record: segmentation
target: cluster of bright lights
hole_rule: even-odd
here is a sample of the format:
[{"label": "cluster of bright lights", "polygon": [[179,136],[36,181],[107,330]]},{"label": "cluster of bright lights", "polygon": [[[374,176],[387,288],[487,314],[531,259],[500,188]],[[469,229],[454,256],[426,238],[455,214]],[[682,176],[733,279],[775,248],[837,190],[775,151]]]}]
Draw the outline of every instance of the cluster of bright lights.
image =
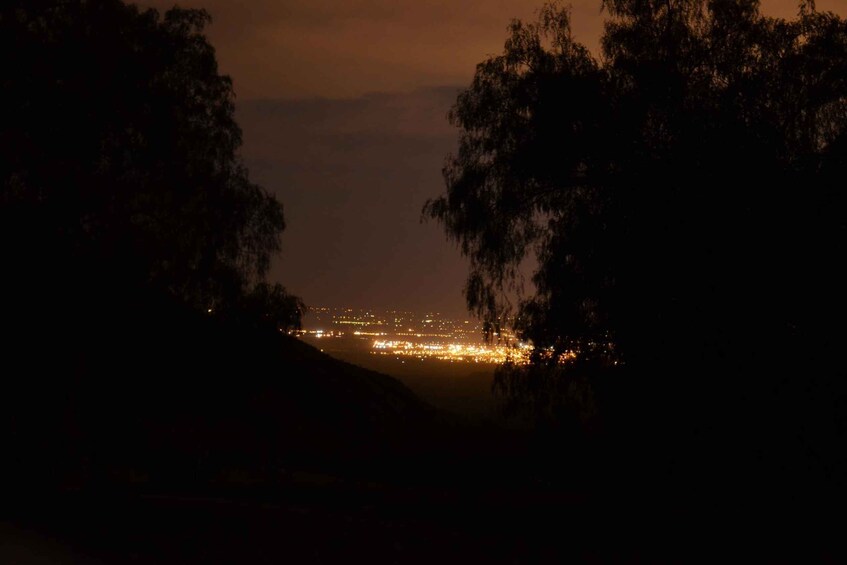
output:
[{"label": "cluster of bright lights", "polygon": [[476,321],[448,319],[435,312],[419,315],[403,311],[356,310],[351,308],[313,308],[314,326],[326,328],[298,330],[297,335],[318,338],[350,338],[362,340],[361,345],[372,354],[395,358],[400,360],[427,359],[455,362],[497,364],[508,362],[519,364],[529,363],[530,358],[552,361],[552,356],[556,354],[556,361],[563,364],[570,362],[577,357],[578,352],[573,350],[557,353],[552,349],[538,350],[519,341],[513,333],[506,330],[494,334],[498,340],[497,344],[481,343],[483,327]]},{"label": "cluster of bright lights", "polygon": [[515,346],[495,345],[479,345],[455,343],[424,343],[395,340],[375,340],[372,346],[372,352],[376,354],[406,358],[431,359],[466,362],[501,364],[507,361],[522,364],[528,362],[531,347],[523,344]]},{"label": "cluster of bright lights", "polygon": [[308,335],[312,336],[316,338],[335,337],[341,337],[345,333],[331,330],[327,331],[320,329],[318,330],[311,330],[307,331],[301,330],[296,335]]},{"label": "cluster of bright lights", "polygon": [[[539,350],[528,344],[515,340],[510,340],[512,345],[498,344],[494,345],[469,342],[466,336],[460,335],[444,336],[437,334],[416,333],[390,333],[383,331],[367,331],[357,330],[349,333],[344,331],[316,329],[317,330],[300,330],[295,333],[300,336],[310,336],[314,338],[339,338],[350,335],[360,339],[378,338],[371,342],[370,353],[404,360],[436,360],[454,362],[494,364],[502,364],[508,362],[519,365],[528,364],[533,355],[538,359],[549,361],[555,355],[558,363],[563,364],[573,361],[579,355],[577,350],[568,350],[557,354],[552,347]],[[612,353],[613,347],[610,343],[604,346],[608,353]],[[593,342],[591,348],[602,347]],[[410,332],[415,331],[409,327]],[[391,335],[394,339],[387,338]]]}]

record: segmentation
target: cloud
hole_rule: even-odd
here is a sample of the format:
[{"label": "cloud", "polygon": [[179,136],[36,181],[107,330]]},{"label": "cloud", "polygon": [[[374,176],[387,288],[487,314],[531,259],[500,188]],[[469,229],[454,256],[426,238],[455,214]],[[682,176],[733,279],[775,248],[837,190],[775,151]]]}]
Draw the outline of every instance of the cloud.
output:
[{"label": "cloud", "polygon": [[446,155],[456,147],[457,131],[447,123],[446,115],[459,90],[455,86],[400,93],[382,93],[347,99],[259,100],[239,102],[236,114],[244,132],[243,156],[254,180],[274,193],[285,206],[288,229],[283,235],[283,252],[272,268],[271,276],[314,305],[393,307],[423,310],[434,309],[458,315],[464,313],[463,288],[468,265],[437,224],[420,222],[423,203],[444,191],[440,172]]},{"label": "cloud", "polygon": [[[186,7],[205,7],[215,19],[207,33],[217,49],[222,71],[233,76],[239,98],[300,98],[314,96],[341,98],[358,97],[369,91],[408,91],[425,86],[469,83],[476,65],[489,55],[501,52],[511,18],[532,20],[542,1],[518,0],[241,0],[185,0],[179,4]],[[604,16],[600,0],[571,0],[574,37],[597,54]],[[782,17],[794,17],[797,12],[797,0],[769,0],[761,4],[764,12]],[[844,0],[817,0],[818,9],[844,12]],[[175,0],[145,0],[139,4],[163,10],[172,6]]]},{"label": "cloud", "polygon": [[[238,2],[227,0],[188,0],[179,4],[188,7],[205,7],[215,19],[207,32],[217,49],[222,71],[234,77],[236,90],[242,99],[267,97],[282,98],[301,98],[311,96],[342,98],[358,97],[369,91],[409,91],[424,86],[469,83],[477,63],[489,55],[501,51],[510,18],[532,19],[540,3],[523,0],[357,0],[257,0]],[[595,0],[577,0],[573,3],[576,36],[590,40],[600,34],[600,2]],[[163,10],[172,5],[173,0],[148,0],[141,4]]]}]

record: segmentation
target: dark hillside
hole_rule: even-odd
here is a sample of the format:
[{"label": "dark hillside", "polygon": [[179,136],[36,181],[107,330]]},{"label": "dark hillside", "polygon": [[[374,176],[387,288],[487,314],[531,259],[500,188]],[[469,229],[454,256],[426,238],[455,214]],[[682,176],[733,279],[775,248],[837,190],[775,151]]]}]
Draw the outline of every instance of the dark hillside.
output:
[{"label": "dark hillside", "polygon": [[395,379],[336,360],[287,335],[193,312],[147,291],[116,294],[101,307],[94,297],[76,296],[70,304],[48,313],[39,307],[18,315],[22,324],[26,319],[29,330],[9,334],[4,415],[9,474],[58,485],[108,481],[133,481],[158,484],[207,482],[230,470],[249,475],[294,466],[357,464],[389,454],[396,456],[421,446],[416,437],[435,420],[435,412]]},{"label": "dark hillside", "polygon": [[80,294],[62,310],[60,319],[85,320],[61,331],[31,316],[32,332],[9,348],[6,368],[23,382],[4,396],[4,493],[0,522],[0,561],[19,563],[333,563],[361,557],[372,563],[488,562],[507,563],[712,562],[730,547],[740,547],[752,561],[820,562],[839,557],[835,523],[805,512],[823,507],[799,507],[777,493],[768,500],[721,496],[708,503],[692,494],[709,483],[670,494],[641,479],[648,454],[629,448],[630,458],[604,456],[600,445],[586,447],[575,438],[463,425],[428,406],[393,378],[339,361],[292,337],[183,309],[149,292],[122,292],[101,309]]}]

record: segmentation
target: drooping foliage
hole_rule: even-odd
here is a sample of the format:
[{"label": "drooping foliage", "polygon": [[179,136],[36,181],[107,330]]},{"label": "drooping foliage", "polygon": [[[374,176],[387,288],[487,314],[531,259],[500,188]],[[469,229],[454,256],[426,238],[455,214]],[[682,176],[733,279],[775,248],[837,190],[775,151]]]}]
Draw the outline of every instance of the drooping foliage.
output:
[{"label": "drooping foliage", "polygon": [[203,311],[223,312],[235,307],[265,276],[285,225],[282,206],[269,192],[251,182],[239,156],[242,132],[234,119],[234,93],[231,79],[219,73],[214,49],[203,33],[210,16],[203,10],[172,9],[163,14],[113,0],[13,0],[0,6],[0,47],[3,53],[2,102],[0,109],[0,201],[7,266],[25,289],[35,280],[53,279],[56,286],[79,278],[79,286],[90,288],[93,280],[107,287],[141,286],[156,289]]},{"label": "drooping foliage", "polygon": [[[721,375],[735,386],[780,366],[811,375],[833,370],[845,307],[841,263],[847,241],[847,212],[843,179],[847,154],[847,22],[835,14],[816,11],[813,2],[801,2],[795,20],[764,16],[756,0],[606,0],[602,53],[592,54],[571,36],[569,11],[555,4],[545,5],[535,23],[512,22],[503,53],[478,64],[472,84],[460,94],[448,117],[461,130],[458,151],[447,159],[444,170],[447,193],[426,203],[423,216],[437,219],[471,262],[465,293],[469,308],[495,326],[511,318],[519,336],[535,345],[532,362],[538,366],[576,357],[581,367],[629,367],[645,378],[688,379],[692,374]],[[499,375],[499,391],[549,406],[551,385],[527,387],[528,370],[511,365]],[[533,287],[515,307],[506,298],[520,286],[522,266],[534,263]]]}]

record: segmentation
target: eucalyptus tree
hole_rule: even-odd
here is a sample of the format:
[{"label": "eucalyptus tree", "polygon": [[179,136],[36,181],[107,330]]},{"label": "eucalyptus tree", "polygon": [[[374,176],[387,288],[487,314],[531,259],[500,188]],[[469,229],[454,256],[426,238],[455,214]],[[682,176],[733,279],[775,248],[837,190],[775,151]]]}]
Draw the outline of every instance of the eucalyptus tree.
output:
[{"label": "eucalyptus tree", "polygon": [[[601,4],[606,16],[600,53],[592,53],[572,36],[570,10],[557,4],[545,4],[535,22],[512,21],[503,52],[478,64],[472,83],[459,96],[448,117],[460,132],[459,147],[444,165],[445,193],[425,203],[423,217],[438,220],[469,261],[469,274],[464,291],[469,309],[483,318],[491,331],[511,319],[519,337],[535,345],[530,365],[509,364],[499,371],[495,387],[509,400],[538,414],[560,411],[577,383],[617,372],[641,382],[666,403],[684,403],[709,391],[779,387],[775,371],[784,369],[813,379],[822,374],[834,375],[845,313],[845,278],[840,267],[847,241],[844,179],[847,144],[847,22],[835,14],[816,11],[813,1],[800,2],[796,19],[764,16],[757,0],[606,0]],[[534,265],[529,288],[517,302],[508,298],[522,289],[525,264]]]},{"label": "eucalyptus tree", "polygon": [[234,117],[235,95],[231,78],[219,73],[215,51],[203,33],[210,16],[203,10],[173,8],[163,14],[117,0],[55,0],[35,2],[12,0],[0,6],[0,48],[4,54],[0,116],[0,204],[6,262],[23,293],[46,281],[72,295],[70,280],[85,278],[76,288],[102,284],[101,294],[113,285],[119,294],[126,285],[153,287],[198,310],[217,312],[232,308],[264,282],[271,258],[278,250],[285,225],[282,205],[266,190],[252,182],[238,152],[243,138]]}]

